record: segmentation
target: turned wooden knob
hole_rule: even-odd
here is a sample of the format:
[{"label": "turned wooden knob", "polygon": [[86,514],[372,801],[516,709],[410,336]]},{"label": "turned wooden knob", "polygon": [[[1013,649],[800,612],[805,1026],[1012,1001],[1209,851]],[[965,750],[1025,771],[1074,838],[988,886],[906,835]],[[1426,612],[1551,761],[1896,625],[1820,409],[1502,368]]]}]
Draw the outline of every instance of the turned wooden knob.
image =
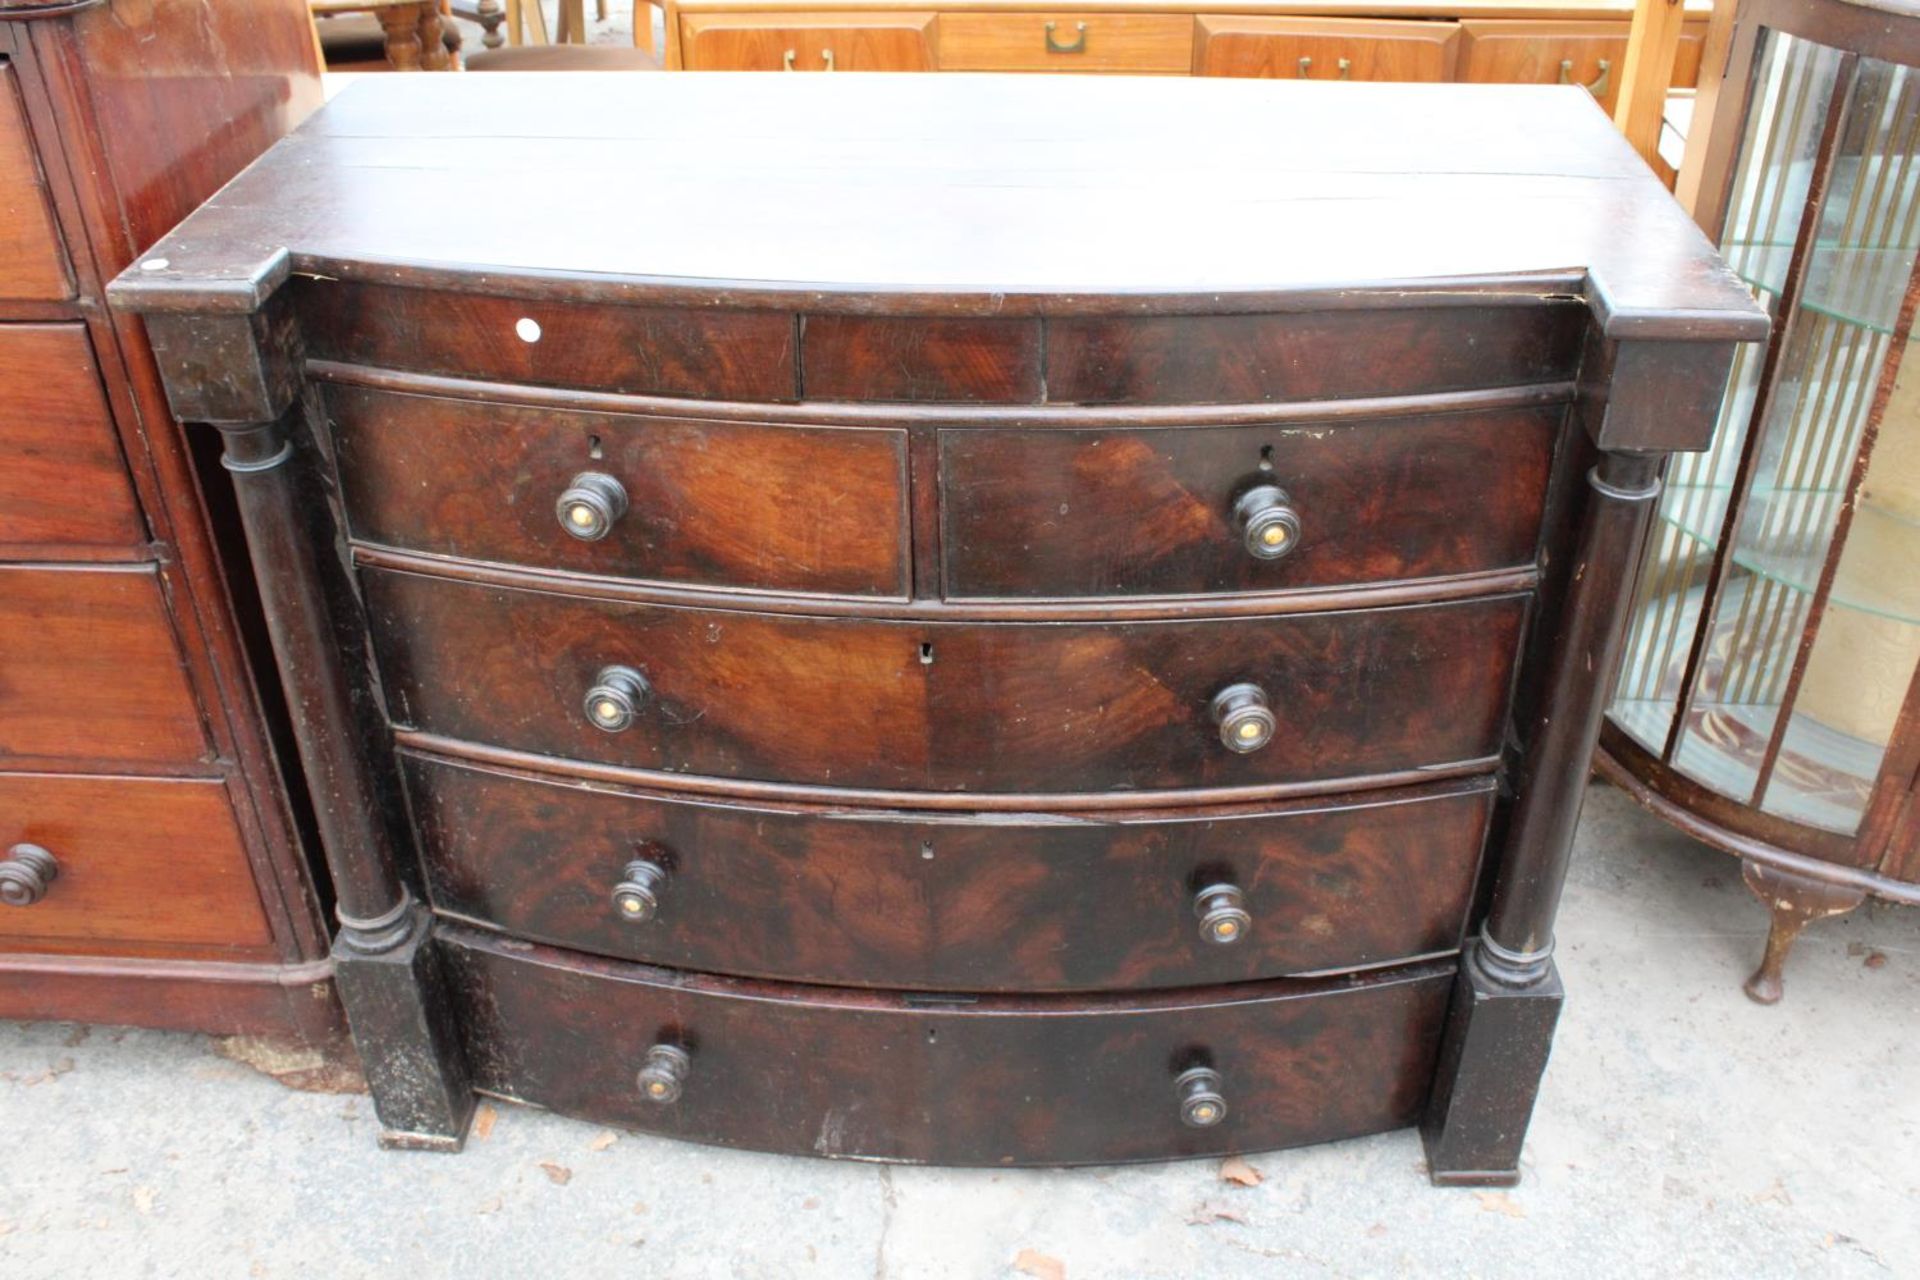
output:
[{"label": "turned wooden knob", "polygon": [[639,671],[625,665],[611,665],[600,670],[594,684],[586,693],[583,704],[587,717],[595,727],[610,733],[621,732],[630,726],[651,693],[649,684]]},{"label": "turned wooden knob", "polygon": [[1251,917],[1244,905],[1244,894],[1238,886],[1230,883],[1217,883],[1202,889],[1195,895],[1193,905],[1202,938],[1211,943],[1229,945],[1239,942],[1251,925]]},{"label": "turned wooden knob", "polygon": [[1288,555],[1297,545],[1301,529],[1300,518],[1287,493],[1277,485],[1261,484],[1249,490],[1236,501],[1233,508],[1233,522],[1242,539],[1246,551],[1257,559],[1276,560]]},{"label": "turned wooden knob", "polygon": [[1182,1072],[1174,1082],[1179,1101],[1181,1122],[1189,1127],[1200,1128],[1212,1127],[1221,1123],[1227,1113],[1227,1104],[1221,1092],[1222,1079],[1220,1073],[1210,1067],[1200,1066]]},{"label": "turned wooden knob", "polygon": [[648,1101],[662,1105],[674,1104],[681,1097],[691,1061],[687,1051],[675,1045],[659,1044],[649,1049],[644,1063],[637,1076],[638,1088]]},{"label": "turned wooden knob", "polygon": [[628,497],[624,488],[617,479],[604,473],[584,472],[574,476],[569,486],[557,499],[555,511],[561,527],[570,535],[582,541],[596,541],[605,537],[614,525],[628,510]]},{"label": "turned wooden knob", "polygon": [[41,901],[58,875],[58,863],[50,851],[38,845],[21,842],[9,849],[4,860],[0,860],[0,904],[12,907],[30,907]]},{"label": "turned wooden knob", "polygon": [[640,924],[652,921],[658,913],[660,893],[664,890],[668,877],[667,870],[659,862],[637,858],[626,865],[622,879],[612,890],[612,901],[621,918],[629,923]]},{"label": "turned wooden knob", "polygon": [[1210,711],[1224,745],[1236,753],[1247,754],[1258,750],[1271,741],[1278,723],[1270,707],[1267,696],[1261,688],[1251,683],[1234,684],[1219,692],[1212,701]]}]

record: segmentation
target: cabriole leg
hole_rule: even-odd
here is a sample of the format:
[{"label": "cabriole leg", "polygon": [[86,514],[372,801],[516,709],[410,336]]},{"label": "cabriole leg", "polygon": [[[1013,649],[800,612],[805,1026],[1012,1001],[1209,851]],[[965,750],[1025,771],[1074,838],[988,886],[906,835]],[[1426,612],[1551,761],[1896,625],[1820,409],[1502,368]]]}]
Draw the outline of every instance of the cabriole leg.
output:
[{"label": "cabriole leg", "polygon": [[1857,908],[1864,900],[1865,892],[1816,879],[1743,858],[1741,871],[1748,888],[1767,906],[1771,914],[1771,925],[1760,965],[1744,984],[1746,994],[1758,1003],[1769,1006],[1780,1001],[1784,993],[1782,969],[1788,955],[1804,928],[1814,920],[1845,914]]}]

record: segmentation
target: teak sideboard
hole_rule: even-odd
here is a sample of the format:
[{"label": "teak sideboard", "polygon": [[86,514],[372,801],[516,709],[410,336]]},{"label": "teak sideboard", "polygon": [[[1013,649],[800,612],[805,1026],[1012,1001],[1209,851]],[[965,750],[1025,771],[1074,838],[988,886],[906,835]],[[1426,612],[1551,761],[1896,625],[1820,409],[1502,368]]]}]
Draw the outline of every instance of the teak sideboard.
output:
[{"label": "teak sideboard", "polygon": [[[1333,0],[1213,4],[1203,0],[1080,0],[1049,6],[992,0],[917,5],[890,0],[824,4],[817,0],[670,0],[665,6],[666,66],[701,71],[928,71],[1117,73],[1367,81],[1581,84],[1611,112],[1620,86],[1633,9],[1632,0],[1456,0]],[[1696,0],[1682,29],[1673,83],[1690,88],[1698,79],[1710,8]]]},{"label": "teak sideboard", "polygon": [[1421,1123],[1437,1181],[1511,1182],[1561,1000],[1551,929],[1635,562],[1666,453],[1703,444],[1736,346],[1766,334],[1766,316],[1588,98],[1576,89],[990,77],[388,77],[350,89],[115,282],[116,305],[145,315],[177,415],[223,437],[339,896],[338,982],[390,1144],[457,1147],[478,1091],[699,1141],[832,1156],[992,1165],[1141,1160],[1291,1145]]},{"label": "teak sideboard", "polygon": [[301,0],[135,0],[40,3],[0,0],[0,1018],[73,1019],[324,1040],[339,1030],[321,893],[312,879],[294,788],[282,777],[272,714],[278,685],[254,682],[266,648],[228,492],[212,451],[194,448],[173,421],[139,323],[107,311],[103,286],[128,262],[318,105],[321,90],[309,19]]}]

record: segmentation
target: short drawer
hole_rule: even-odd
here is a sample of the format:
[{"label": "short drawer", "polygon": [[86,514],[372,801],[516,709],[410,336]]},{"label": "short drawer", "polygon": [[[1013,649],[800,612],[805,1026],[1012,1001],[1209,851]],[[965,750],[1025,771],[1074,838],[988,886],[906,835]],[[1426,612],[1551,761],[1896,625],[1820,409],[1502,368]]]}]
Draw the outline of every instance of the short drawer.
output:
[{"label": "short drawer", "polygon": [[[1605,109],[1613,110],[1623,75],[1630,28],[1629,22],[1478,19],[1463,22],[1458,78],[1465,81],[1495,83],[1578,84],[1588,88]],[[1691,87],[1698,82],[1707,24],[1687,23],[1682,30],[1672,74],[1675,87]]]},{"label": "short drawer", "polygon": [[1192,58],[1194,21],[1186,15],[1071,12],[996,13],[984,12],[947,12],[939,17],[939,66],[944,71],[978,71],[1117,72],[1187,74]]},{"label": "short drawer", "polygon": [[151,565],[82,568],[0,564],[0,762],[47,759],[149,764],[190,762],[204,758],[209,750],[196,700],[188,682],[157,571]]},{"label": "short drawer", "polygon": [[[362,577],[392,719],[430,734],[552,756],[713,777],[936,792],[1076,793],[1322,782],[1483,760],[1496,753],[1527,596],[1514,595],[1447,604],[1269,617],[1110,623],[943,623],[745,613],[574,597],[374,569]],[[1223,740],[1260,719],[1236,698],[1225,732],[1211,710],[1219,696],[1246,684],[1264,690],[1272,736],[1259,750],[1231,751]],[[613,723],[604,730],[587,717],[590,706]]]},{"label": "short drawer", "polygon": [[1436,82],[1452,80],[1460,32],[1456,23],[1363,18],[1272,17],[1244,15],[1204,15],[1198,18],[1193,74],[1219,76],[1359,81]]},{"label": "short drawer", "polygon": [[74,292],[70,271],[32,143],[14,70],[4,57],[0,55],[0,299],[48,301],[70,298]]},{"label": "short drawer", "polygon": [[1077,597],[1237,592],[1416,579],[1533,564],[1553,454],[1564,410],[1558,405],[1450,415],[1292,425],[1118,429],[951,429],[940,432],[943,588],[948,597]]},{"label": "short drawer", "polygon": [[203,950],[260,947],[272,941],[224,784],[220,781],[0,773],[0,951],[85,950],[107,953],[172,948]]},{"label": "short drawer", "polygon": [[0,476],[0,547],[134,546],[144,539],[145,528],[121,453],[89,339],[80,324],[0,324]]},{"label": "short drawer", "polygon": [[685,70],[823,72],[846,71],[927,71],[933,69],[933,33],[936,22],[934,13],[722,13],[681,14],[680,21],[682,64]]},{"label": "short drawer", "polygon": [[[926,997],[741,981],[599,960],[455,929],[441,930],[440,952],[476,1088],[574,1116],[703,1142],[801,1154],[966,1165],[1069,1164],[1164,1159],[1299,1145],[1402,1127],[1415,1121],[1428,1091],[1454,967],[1450,962],[1403,967],[1355,979],[1291,980],[1094,1000],[1082,997]],[[1217,1095],[1199,1127],[1183,1122],[1180,1077],[1197,1068],[1214,1074],[1194,1081]],[[678,1067],[656,1055],[651,1075],[668,1101],[649,1100],[637,1078],[657,1045],[681,1051]]]},{"label": "short drawer", "polygon": [[1449,951],[1459,946],[1493,795],[1491,779],[1260,810],[1242,807],[1055,817],[844,812],[679,798],[411,754],[404,766],[435,908],[521,937],[675,968],[841,985],[1005,992],[1168,987],[1357,968]]},{"label": "short drawer", "polygon": [[811,428],[533,409],[337,386],[328,389],[330,416],[352,535],[374,543],[442,555],[671,583],[864,596],[904,597],[910,590],[905,431]]}]

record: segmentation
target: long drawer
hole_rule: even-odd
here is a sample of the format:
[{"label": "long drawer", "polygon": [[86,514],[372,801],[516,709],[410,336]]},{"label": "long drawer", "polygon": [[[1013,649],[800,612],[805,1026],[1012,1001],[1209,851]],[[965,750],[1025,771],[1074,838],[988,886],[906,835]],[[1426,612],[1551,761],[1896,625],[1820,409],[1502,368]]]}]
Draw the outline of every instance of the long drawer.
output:
[{"label": "long drawer", "polygon": [[0,903],[0,951],[148,951],[184,948],[203,955],[266,946],[272,941],[225,785],[217,780],[0,773]]},{"label": "long drawer", "polygon": [[1098,623],[973,623],[757,614],[576,597],[370,568],[362,580],[392,718],[401,727],[533,753],[712,777],[935,792],[1072,793],[1326,782],[1485,760],[1497,752],[1527,596],[1274,617]]},{"label": "long drawer", "polygon": [[46,301],[67,299],[74,293],[67,259],[56,225],[28,128],[14,69],[0,55],[0,299]]},{"label": "long drawer", "polygon": [[[1426,1098],[1454,965],[1434,962],[1351,979],[1293,980],[1091,1000],[1078,997],[928,997],[746,982],[594,959],[457,929],[442,930],[440,954],[476,1088],[559,1111],[693,1140],[779,1152],[967,1165],[1106,1163],[1278,1148],[1412,1124]],[[1180,1086],[1208,1091],[1204,1110]],[[653,1055],[656,1045],[686,1056]]]},{"label": "long drawer", "polygon": [[49,565],[0,565],[0,762],[12,767],[23,761],[105,761],[132,764],[183,764],[206,758],[210,751],[197,701],[188,683],[157,570],[150,565],[81,568]]},{"label": "long drawer", "polygon": [[1217,808],[1061,817],[827,810],[678,798],[413,754],[404,764],[434,906],[443,912],[556,945],[685,969],[841,985],[997,991],[1167,987],[1366,967],[1457,948],[1494,792],[1491,780],[1274,808]]},{"label": "long drawer", "polygon": [[328,391],[330,418],[352,532],[361,539],[416,551],[674,583],[863,596],[904,597],[910,590],[905,431],[803,427],[534,409],[335,386]]},{"label": "long drawer", "polygon": [[144,538],[145,528],[119,446],[89,339],[83,326],[74,324],[0,324],[0,473],[0,547],[134,546]]}]

